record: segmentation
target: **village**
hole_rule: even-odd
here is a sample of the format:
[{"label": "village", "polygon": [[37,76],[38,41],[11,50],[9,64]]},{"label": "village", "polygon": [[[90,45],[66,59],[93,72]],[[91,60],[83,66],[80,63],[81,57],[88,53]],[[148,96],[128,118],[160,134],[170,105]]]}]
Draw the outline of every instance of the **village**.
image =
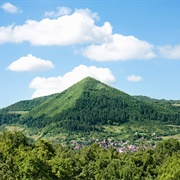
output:
[{"label": "village", "polygon": [[[143,143],[137,144],[139,145],[133,143],[128,140],[125,141],[123,140],[117,142],[112,139],[109,139],[109,141],[106,137],[104,140],[103,138],[103,141],[98,140],[100,139],[94,139],[93,138],[92,143],[96,143],[101,147],[105,149],[114,148],[115,148],[117,152],[121,153],[130,152],[137,152],[139,149],[144,150],[148,148],[154,149],[155,147],[156,149],[156,144],[146,143],[144,143],[142,142],[146,139],[142,138],[139,140]],[[77,150],[87,145],[83,144],[85,143],[80,142],[76,142],[75,144],[74,142],[74,150]],[[158,140],[158,137],[154,137],[154,140]]]}]

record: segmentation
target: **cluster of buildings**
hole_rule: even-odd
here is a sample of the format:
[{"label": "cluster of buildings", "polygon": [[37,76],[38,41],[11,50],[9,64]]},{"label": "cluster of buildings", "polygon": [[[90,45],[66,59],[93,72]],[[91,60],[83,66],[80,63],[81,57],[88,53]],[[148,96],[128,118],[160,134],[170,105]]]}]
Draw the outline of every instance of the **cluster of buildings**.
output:
[{"label": "cluster of buildings", "polygon": [[[105,138],[103,141],[99,141],[99,139],[96,139],[91,142],[95,142],[98,143],[99,146],[103,148],[107,149],[111,147],[116,149],[117,151],[117,152],[121,153],[128,152],[137,152],[139,149],[140,148],[144,150],[148,148],[149,148],[150,146],[144,145],[144,144],[140,146],[130,144],[130,141],[124,141],[116,142],[112,139],[109,140]],[[77,143],[74,145],[74,149],[76,150],[82,148],[84,146],[86,146],[82,143]],[[155,147],[155,145],[153,146],[150,147],[152,148],[154,149]]]}]

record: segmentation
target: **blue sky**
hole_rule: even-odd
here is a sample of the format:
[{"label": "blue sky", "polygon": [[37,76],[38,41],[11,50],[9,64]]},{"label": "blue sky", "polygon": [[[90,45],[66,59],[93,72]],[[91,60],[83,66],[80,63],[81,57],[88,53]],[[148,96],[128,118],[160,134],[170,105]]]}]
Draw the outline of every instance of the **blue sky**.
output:
[{"label": "blue sky", "polygon": [[29,99],[62,91],[87,76],[91,76],[131,95],[143,95],[159,99],[180,99],[180,28],[180,1],[146,1],[123,1],[119,0],[113,1],[108,0],[104,1],[100,0],[88,1],[71,1],[67,0],[61,1],[48,0],[44,1],[18,1],[1,1],[0,8],[0,82],[1,86],[0,91],[0,108],[4,107],[21,100]]}]

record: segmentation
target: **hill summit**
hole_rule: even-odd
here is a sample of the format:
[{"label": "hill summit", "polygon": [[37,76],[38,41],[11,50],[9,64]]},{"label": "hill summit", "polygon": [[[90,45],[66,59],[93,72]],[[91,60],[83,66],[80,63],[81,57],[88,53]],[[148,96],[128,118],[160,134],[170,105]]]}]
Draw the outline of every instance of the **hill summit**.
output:
[{"label": "hill summit", "polygon": [[[94,105],[98,108],[104,104],[103,106],[108,106],[109,102],[107,101],[108,97],[110,99],[112,95],[111,93],[115,93],[114,95],[115,97],[117,93],[122,95],[120,96],[130,96],[126,94],[107,85],[93,78],[89,77],[87,77],[77,83],[66,90],[53,96],[40,105],[35,108],[31,111],[30,111],[28,115],[32,115],[33,117],[37,117],[43,115],[41,114],[46,114],[52,117],[53,116],[63,112],[67,110],[72,110],[76,109],[76,111],[79,111],[87,109],[92,108],[91,106]],[[103,99],[103,102],[100,101]]]},{"label": "hill summit", "polygon": [[26,114],[21,117],[21,123],[25,124],[30,127],[35,127],[42,128],[46,127],[51,126],[55,128],[61,128],[65,129],[69,131],[90,131],[95,129],[99,125],[120,125],[126,122],[132,121],[155,120],[166,121],[170,116],[172,121],[176,121],[176,117],[175,112],[170,109],[150,103],[142,101],[119,90],[109,86],[91,77],[87,77],[69,88],[61,93],[59,93],[49,97],[49,98],[37,106],[33,108]]}]

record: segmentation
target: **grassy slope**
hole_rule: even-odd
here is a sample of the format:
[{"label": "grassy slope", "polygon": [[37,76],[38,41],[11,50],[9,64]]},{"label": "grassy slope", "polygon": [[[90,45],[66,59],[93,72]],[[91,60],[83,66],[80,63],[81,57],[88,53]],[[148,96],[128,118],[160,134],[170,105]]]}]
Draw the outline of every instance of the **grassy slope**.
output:
[{"label": "grassy slope", "polygon": [[25,117],[31,116],[31,117],[35,118],[43,114],[50,115],[48,116],[53,116],[60,113],[62,111],[74,106],[76,101],[81,95],[84,88],[84,86],[88,80],[88,78],[83,81],[79,82],[79,83],[74,85],[61,93],[57,94],[52,97],[48,99],[44,102],[30,111]]}]

